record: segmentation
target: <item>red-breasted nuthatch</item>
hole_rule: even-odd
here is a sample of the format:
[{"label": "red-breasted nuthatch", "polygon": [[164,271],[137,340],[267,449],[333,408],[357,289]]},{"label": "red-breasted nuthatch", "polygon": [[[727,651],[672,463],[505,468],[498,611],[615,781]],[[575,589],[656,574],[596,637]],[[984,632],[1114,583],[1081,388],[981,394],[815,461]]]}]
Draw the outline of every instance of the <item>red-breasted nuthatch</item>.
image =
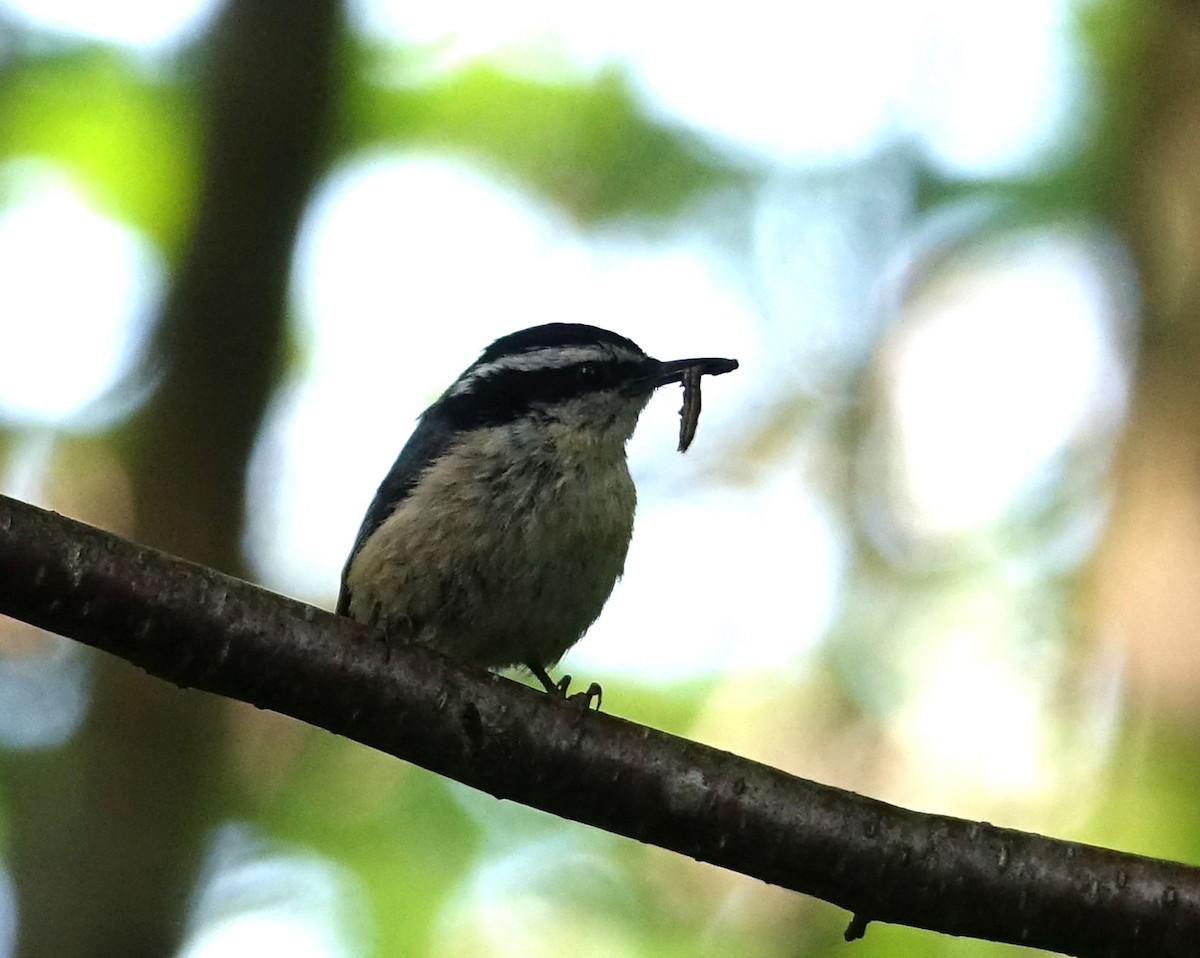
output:
[{"label": "red-breasted nuthatch", "polygon": [[391,641],[422,642],[448,655],[489,668],[525,665],[549,692],[565,694],[569,676],[555,684],[546,673],[596,620],[623,568],[633,529],[636,495],[624,448],[655,388],[678,381],[695,390],[701,374],[718,375],[737,368],[736,360],[707,358],[660,362],[625,337],[590,325],[555,323],[512,333],[493,342],[424,413],[368,509],[342,574],[337,613],[381,627]]}]

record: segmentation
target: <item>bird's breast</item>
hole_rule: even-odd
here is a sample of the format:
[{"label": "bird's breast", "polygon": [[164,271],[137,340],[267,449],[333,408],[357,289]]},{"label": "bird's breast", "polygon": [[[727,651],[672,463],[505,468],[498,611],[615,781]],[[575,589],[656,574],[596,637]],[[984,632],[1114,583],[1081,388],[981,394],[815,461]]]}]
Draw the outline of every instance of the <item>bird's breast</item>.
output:
[{"label": "bird's breast", "polygon": [[621,446],[614,450],[585,450],[586,455],[572,454],[551,442],[525,447],[514,457],[511,438],[481,430],[429,466],[414,490],[366,541],[350,567],[353,616],[411,625],[413,636],[455,656],[491,667],[531,661],[551,665],[577,640],[598,615],[622,571],[632,532],[636,495]]}]

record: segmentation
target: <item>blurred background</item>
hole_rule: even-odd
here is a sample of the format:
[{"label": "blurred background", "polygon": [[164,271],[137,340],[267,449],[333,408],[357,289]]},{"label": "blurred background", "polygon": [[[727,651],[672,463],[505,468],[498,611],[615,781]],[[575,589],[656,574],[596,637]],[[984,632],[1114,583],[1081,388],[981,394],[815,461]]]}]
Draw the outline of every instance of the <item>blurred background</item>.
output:
[{"label": "blurred background", "polygon": [[[688,4],[337,0],[0,0],[0,490],[330,608],[358,519],[420,412],[495,336],[544,321],[586,321],[628,334],[654,356],[736,355],[742,370],[707,384],[698,438],[686,457],[675,454],[678,393],[657,396],[630,448],[642,505],[626,572],[602,618],[563,664],[579,678],[603,682],[606,710],[894,803],[1200,863],[1200,184],[1200,8],[1177,0]],[[289,719],[173,687],[58,638],[0,619],[0,956],[559,956],[908,956],[1015,956],[1026,951],[873,924],[864,942],[842,944],[847,914],[822,903],[487,797]]]}]

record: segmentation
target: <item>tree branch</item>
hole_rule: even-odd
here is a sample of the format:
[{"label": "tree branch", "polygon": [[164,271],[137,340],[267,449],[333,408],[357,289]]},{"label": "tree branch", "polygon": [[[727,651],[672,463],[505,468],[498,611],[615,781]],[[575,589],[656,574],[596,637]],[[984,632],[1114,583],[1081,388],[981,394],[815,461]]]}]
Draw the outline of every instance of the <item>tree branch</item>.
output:
[{"label": "tree branch", "polygon": [[798,778],[743,758],[604,714],[591,712],[414,646],[388,650],[376,632],[344,619],[11,499],[0,497],[0,611],[120,656],[167,680],[250,702],[301,719],[490,793],[828,900],[855,913],[848,935],[858,936],[868,921],[884,921],[1086,956],[1195,956],[1200,939],[1200,869],[941,816],[918,813]]}]

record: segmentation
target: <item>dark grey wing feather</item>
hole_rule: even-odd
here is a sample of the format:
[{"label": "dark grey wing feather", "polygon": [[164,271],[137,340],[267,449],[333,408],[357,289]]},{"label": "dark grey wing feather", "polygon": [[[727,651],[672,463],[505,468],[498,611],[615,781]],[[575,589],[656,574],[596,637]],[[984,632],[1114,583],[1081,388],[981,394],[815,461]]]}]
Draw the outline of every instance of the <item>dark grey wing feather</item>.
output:
[{"label": "dark grey wing feather", "polygon": [[427,413],[421,420],[378,489],[366,513],[342,572],[340,590],[336,610],[339,615],[348,615],[351,594],[347,581],[351,563],[368,538],[376,531],[413,489],[426,468],[445,453],[453,440],[454,431],[436,415]]}]

